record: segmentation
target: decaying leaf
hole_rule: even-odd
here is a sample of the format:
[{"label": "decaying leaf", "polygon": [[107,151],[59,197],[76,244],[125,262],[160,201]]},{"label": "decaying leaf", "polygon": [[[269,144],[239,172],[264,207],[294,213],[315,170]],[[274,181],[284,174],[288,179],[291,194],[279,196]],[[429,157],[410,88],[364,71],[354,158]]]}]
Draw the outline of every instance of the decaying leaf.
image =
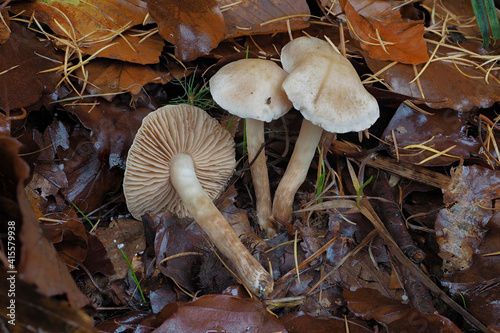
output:
[{"label": "decaying leaf", "polygon": [[[5,162],[1,164],[0,181],[1,192],[0,201],[4,213],[1,221],[6,223],[10,220],[15,221],[16,233],[16,242],[19,248],[16,252],[16,258],[11,270],[17,268],[17,278],[27,283],[34,284],[42,294],[50,297],[58,295],[65,295],[73,308],[82,308],[89,304],[89,299],[80,291],[65,265],[59,258],[52,244],[43,234],[24,190],[24,183],[29,176],[29,167],[18,155],[20,143],[12,138],[0,137],[0,150]],[[5,216],[10,219],[4,221]],[[10,217],[6,215],[11,211]]]},{"label": "decaying leaf", "polygon": [[493,215],[493,200],[500,196],[500,172],[473,165],[471,166],[460,166],[452,170],[452,180],[448,188],[444,189],[444,201],[448,207],[440,211],[435,225],[436,239],[440,247],[439,255],[443,260],[443,271],[450,273],[457,270],[464,270],[470,267],[474,253],[486,234],[487,230],[485,226]]},{"label": "decaying leaf", "polygon": [[359,41],[362,48],[368,52],[369,57],[380,60],[388,60],[408,64],[417,64],[425,62],[430,58],[427,52],[427,46],[423,38],[424,32],[424,21],[410,21],[403,19],[400,12],[391,1],[348,0],[346,1],[344,10],[347,17],[349,27],[351,34]]},{"label": "decaying leaf", "polygon": [[62,58],[61,54],[56,54],[53,48],[45,43],[38,40],[36,35],[17,22],[11,22],[11,28],[12,32],[8,41],[4,44],[0,46],[0,108],[7,111],[18,108],[30,106],[38,102],[43,94],[52,94],[55,90],[56,85],[60,79],[60,74],[50,73],[39,73],[45,70],[55,67]]},{"label": "decaying leaf", "polygon": [[283,332],[285,329],[278,319],[266,311],[262,303],[253,299],[245,299],[224,295],[208,295],[203,296],[192,302],[186,303],[178,306],[175,312],[161,325],[153,332],[201,332],[250,332],[254,333],[261,332]]},{"label": "decaying leaf", "polygon": [[478,139],[469,132],[468,117],[452,109],[434,110],[429,110],[433,114],[425,114],[413,109],[405,104],[401,104],[381,136],[386,141],[394,144],[395,139],[397,147],[392,145],[389,152],[394,156],[398,155],[400,161],[429,166],[442,166],[457,162],[460,158],[467,159],[479,156],[481,145]]}]

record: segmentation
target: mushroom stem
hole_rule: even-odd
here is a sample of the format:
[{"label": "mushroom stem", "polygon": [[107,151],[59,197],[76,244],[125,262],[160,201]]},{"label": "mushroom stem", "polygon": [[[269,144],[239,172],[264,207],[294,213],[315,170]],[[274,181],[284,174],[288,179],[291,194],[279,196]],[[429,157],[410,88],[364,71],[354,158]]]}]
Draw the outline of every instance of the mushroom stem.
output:
[{"label": "mushroom stem", "polygon": [[293,207],[294,197],[297,191],[305,179],[316,150],[316,148],[319,143],[323,130],[320,126],[315,125],[306,119],[303,119],[300,131],[290,160],[284,175],[281,180],[276,191],[273,203],[273,217],[279,221],[287,223],[291,222]]},{"label": "mushroom stem", "polygon": [[273,290],[273,280],[270,275],[254,257],[250,253],[216,207],[203,189],[195,173],[195,167],[191,156],[185,153],[177,153],[170,162],[170,181],[185,205],[195,220],[225,257],[235,266],[238,276],[250,291],[261,297],[265,297]]},{"label": "mushroom stem", "polygon": [[[264,138],[264,122],[259,120],[247,118],[246,120],[246,132],[248,156],[249,160],[254,162],[250,167],[251,171],[253,186],[255,191],[258,223],[263,230],[265,230],[267,237],[272,237],[277,233],[272,223],[271,198],[268,174],[266,161],[265,148],[259,150],[265,141]],[[259,154],[257,158],[255,157]]]}]

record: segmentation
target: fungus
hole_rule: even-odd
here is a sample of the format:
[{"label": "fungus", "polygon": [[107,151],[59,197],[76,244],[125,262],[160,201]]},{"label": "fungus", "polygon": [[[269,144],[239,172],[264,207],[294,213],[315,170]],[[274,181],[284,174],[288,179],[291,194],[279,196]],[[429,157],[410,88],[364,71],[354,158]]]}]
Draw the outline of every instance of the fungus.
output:
[{"label": "fungus", "polygon": [[259,296],[265,297],[273,289],[273,280],[269,274],[248,251],[231,227],[212,202],[224,188],[234,169],[235,163],[234,142],[230,134],[215,120],[204,111],[196,107],[183,104],[162,107],[145,117],[130,149],[128,155],[123,186],[127,205],[132,215],[137,219],[147,212],[154,214],[169,211],[180,217],[193,217],[219,250],[235,267],[238,275],[249,290]]},{"label": "fungus", "polygon": [[265,152],[264,146],[264,122],[269,122],[280,117],[290,110],[292,106],[283,89],[282,84],[287,75],[283,69],[271,61],[260,59],[242,59],[230,63],[221,68],[210,80],[210,91],[215,102],[232,114],[246,119],[246,140],[249,161],[254,161],[250,168],[256,197],[257,216],[259,225],[265,230],[268,237],[274,236],[276,231],[271,214],[271,198]]},{"label": "fungus", "polygon": [[294,195],[305,179],[323,130],[334,133],[344,133],[354,131],[361,131],[371,126],[379,118],[379,109],[376,99],[366,91],[361,82],[357,73],[350,62],[336,51],[325,41],[312,37],[300,37],[290,42],[282,48],[281,59],[283,68],[289,74],[283,83],[283,87],[288,97],[292,101],[294,108],[300,111],[304,118],[293,152],[285,173],[277,188],[273,203],[273,218],[289,223],[292,216]]}]

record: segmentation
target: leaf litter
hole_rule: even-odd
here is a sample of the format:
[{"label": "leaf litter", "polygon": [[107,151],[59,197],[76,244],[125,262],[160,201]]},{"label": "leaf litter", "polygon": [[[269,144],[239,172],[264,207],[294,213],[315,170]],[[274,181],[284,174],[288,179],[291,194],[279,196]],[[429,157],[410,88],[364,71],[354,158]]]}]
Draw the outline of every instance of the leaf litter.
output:
[{"label": "leaf litter", "polygon": [[[498,331],[498,226],[496,170],[499,164],[498,135],[498,51],[495,44],[483,51],[469,1],[393,2],[346,0],[338,7],[328,0],[313,8],[303,1],[260,2],[211,2],[207,13],[183,4],[164,12],[159,3],[148,2],[151,18],[144,2],[99,3],[13,2],[3,14],[12,31],[0,46],[0,57],[8,60],[0,70],[3,97],[0,122],[4,136],[14,136],[25,144],[21,154],[32,167],[30,171],[18,155],[15,140],[3,138],[6,161],[0,174],[3,193],[16,193],[15,197],[2,195],[2,228],[13,218],[22,228],[18,243],[20,283],[34,283],[39,290],[26,289],[31,296],[26,308],[49,301],[59,306],[58,322],[79,322],[81,331],[124,331],[133,327],[139,331],[237,331],[326,332],[334,330],[367,331],[471,330]],[[239,164],[227,190],[216,204],[252,253],[270,270],[277,286],[267,300],[250,299],[246,290],[233,288],[239,280],[194,223],[165,215],[144,216],[142,221],[129,220],[120,187],[128,149],[144,116],[161,105],[178,100],[195,101],[196,94],[172,81],[178,79],[202,91],[207,79],[223,64],[247,56],[278,60],[281,48],[291,39],[305,34],[329,39],[347,55],[383,109],[382,118],[373,126],[365,140],[354,134],[324,137],[325,143],[296,198],[293,224],[281,226],[281,233],[273,239],[263,239],[256,227],[253,190],[244,149],[244,124],[210,103],[202,105],[234,133]],[[266,126],[268,140],[266,149],[272,190],[276,189],[297,137],[301,117],[294,111]],[[8,45],[24,44],[22,54],[37,54],[30,63],[20,62]],[[20,310],[18,319],[22,325],[33,325],[32,318]],[[64,297],[71,306],[64,308],[55,296]],[[18,80],[13,75],[28,68],[30,72]],[[37,89],[27,89],[19,83],[34,85]]]}]

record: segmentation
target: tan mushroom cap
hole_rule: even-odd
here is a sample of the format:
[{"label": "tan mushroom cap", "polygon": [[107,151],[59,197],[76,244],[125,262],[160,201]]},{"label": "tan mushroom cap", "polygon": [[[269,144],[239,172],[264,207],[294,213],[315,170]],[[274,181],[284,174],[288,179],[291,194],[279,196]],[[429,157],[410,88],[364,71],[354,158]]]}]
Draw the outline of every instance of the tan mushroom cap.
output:
[{"label": "tan mushroom cap", "polygon": [[269,122],[280,117],[290,110],[292,105],[282,87],[282,83],[288,74],[282,68],[272,61],[268,60],[250,58],[252,59],[243,59],[232,62],[222,67],[210,80],[210,91],[215,102],[230,113],[242,118],[249,118]]},{"label": "tan mushroom cap", "polygon": [[300,111],[307,120],[329,132],[338,133],[344,133],[354,131],[361,131],[371,126],[379,118],[379,108],[376,99],[364,89],[358,75],[351,63],[344,57],[335,51],[327,42],[317,38],[309,37],[300,37],[290,42],[282,48],[281,59],[283,67],[289,74],[283,83],[283,87],[296,109]]},{"label": "tan mushroom cap", "polygon": [[188,153],[193,160],[197,177],[208,196],[213,200],[219,196],[233,172],[235,165],[234,141],[229,132],[203,110],[190,105],[170,105],[159,108],[145,117],[130,149],[128,155],[123,186],[125,198],[130,212],[137,219],[147,212],[154,214],[168,211],[180,217],[190,217],[190,214],[170,182],[169,161],[178,153]]}]

